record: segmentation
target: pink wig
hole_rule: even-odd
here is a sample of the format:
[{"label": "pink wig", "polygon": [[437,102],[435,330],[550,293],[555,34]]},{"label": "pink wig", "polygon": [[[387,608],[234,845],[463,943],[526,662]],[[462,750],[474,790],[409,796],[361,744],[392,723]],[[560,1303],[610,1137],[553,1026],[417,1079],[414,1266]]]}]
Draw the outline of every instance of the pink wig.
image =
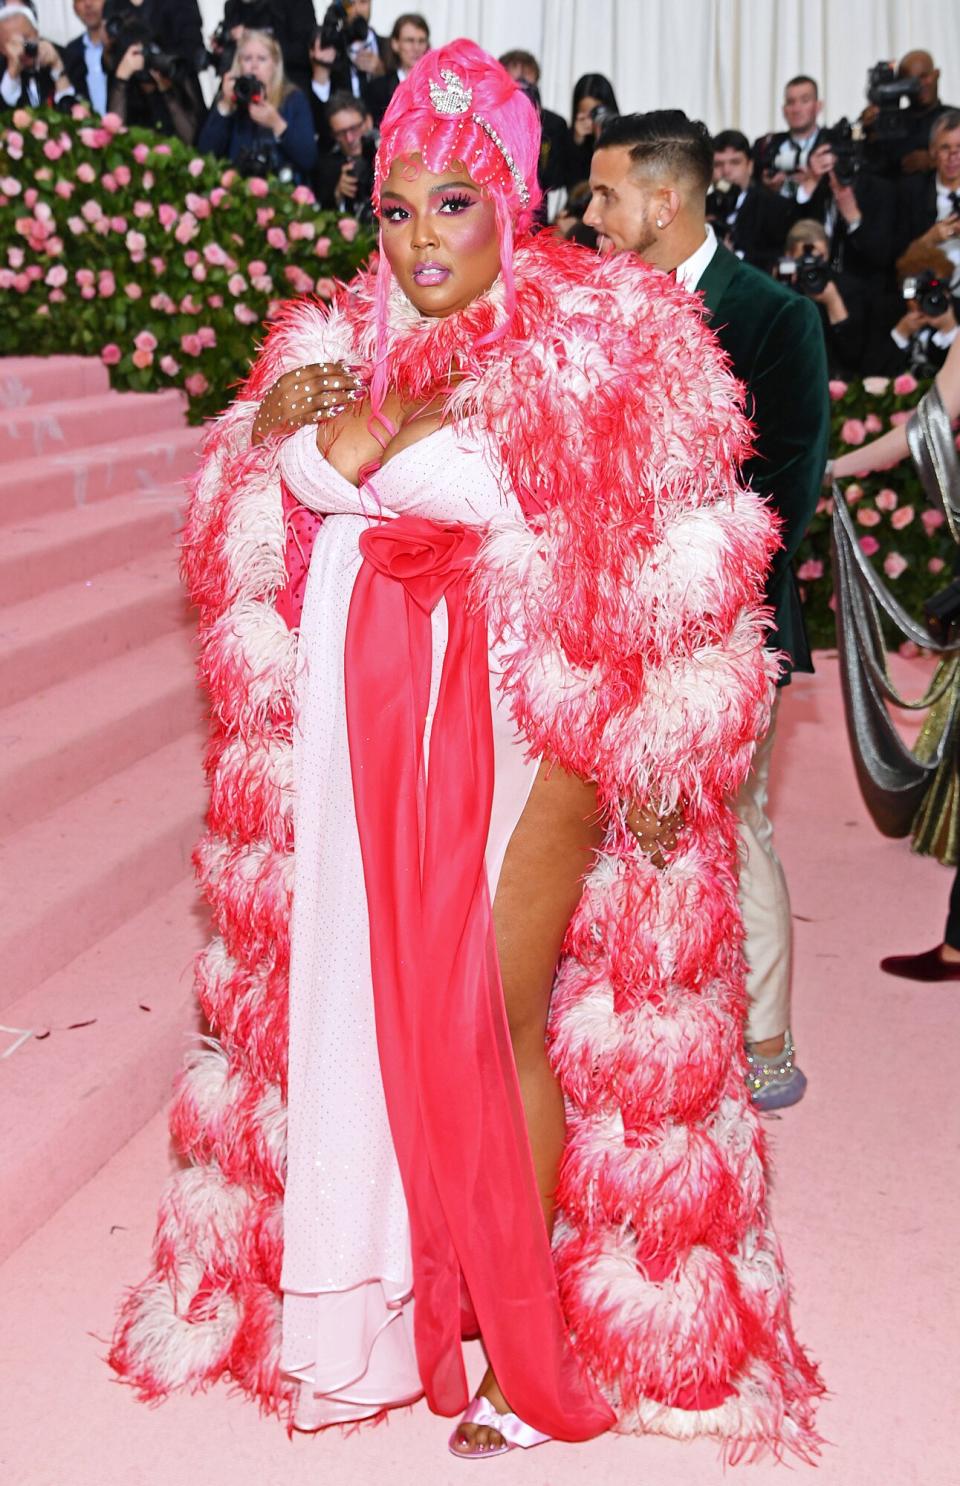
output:
[{"label": "pink wig", "polygon": [[[373,201],[379,211],[381,187],[396,157],[418,153],[427,169],[437,174],[459,161],[494,203],[499,231],[501,268],[506,292],[506,316],[502,327],[491,339],[506,332],[515,304],[512,262],[515,236],[529,228],[542,195],[537,180],[541,127],[531,101],[492,56],[470,40],[460,39],[424,55],[395,92],[382,121],[380,144],[376,159]],[[385,358],[387,307],[391,275],[381,239],[377,283],[378,353],[372,388],[373,408],[381,407],[389,376]],[[473,94],[467,111],[449,116],[438,112],[431,98],[430,85],[447,90],[443,72],[452,72]],[[529,195],[524,203],[516,180],[507,163],[504,152],[509,153]],[[503,145],[502,151],[474,118],[476,114],[493,129]]]}]

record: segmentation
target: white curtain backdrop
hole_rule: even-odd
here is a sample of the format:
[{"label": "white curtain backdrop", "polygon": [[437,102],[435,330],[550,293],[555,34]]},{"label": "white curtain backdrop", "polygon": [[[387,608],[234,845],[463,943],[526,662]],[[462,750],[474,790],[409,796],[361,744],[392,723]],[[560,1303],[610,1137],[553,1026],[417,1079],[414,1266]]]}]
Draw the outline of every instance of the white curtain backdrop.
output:
[{"label": "white curtain backdrop", "polygon": [[[435,44],[466,34],[495,54],[517,46],[531,51],[541,60],[544,104],[568,117],[573,83],[584,72],[598,71],[610,77],[623,112],[678,105],[713,129],[739,127],[752,137],[781,125],[780,104],[784,80],[801,71],[820,80],[826,122],[860,113],[867,67],[881,58],[896,58],[915,46],[931,50],[941,70],[941,98],[960,106],[960,7],[955,0],[408,0],[428,20]],[[39,0],[43,32],[55,41],[64,42],[79,31],[70,0]],[[401,0],[374,0],[373,21],[379,32],[388,34],[395,16],[409,7]],[[200,0],[208,32],[223,13],[219,0]],[[326,0],[315,0],[319,18]]]}]

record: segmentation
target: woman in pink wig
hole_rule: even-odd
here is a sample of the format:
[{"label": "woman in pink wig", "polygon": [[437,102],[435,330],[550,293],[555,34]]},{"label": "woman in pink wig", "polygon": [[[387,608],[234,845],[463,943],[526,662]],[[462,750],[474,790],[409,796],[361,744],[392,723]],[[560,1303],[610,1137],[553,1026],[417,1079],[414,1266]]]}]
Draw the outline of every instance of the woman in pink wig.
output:
[{"label": "woman in pink wig", "polygon": [[[767,1217],[762,1141],[742,1081],[743,967],[730,806],[767,719],[774,677],[758,598],[775,537],[766,509],[737,482],[748,431],[719,351],[685,292],[626,255],[603,261],[528,228],[536,205],[537,124],[532,106],[499,65],[469,41],[427,54],[397,91],[384,119],[374,195],[381,222],[381,262],[326,305],[294,302],[273,332],[240,397],[213,427],[194,494],[183,565],[201,614],[204,672],[213,700],[209,829],[196,858],[219,931],[198,963],[200,1001],[220,1040],[193,1056],[175,1095],[173,1134],[192,1163],[174,1178],[161,1206],[153,1275],[127,1298],[111,1360],[149,1398],[226,1375],[302,1430],[369,1418],[424,1396],[436,1413],[462,1417],[449,1446],[466,1459],[616,1430],[723,1437],[732,1456],[764,1447],[812,1454],[818,1376],[793,1338],[782,1259]],[[460,1349],[463,1335],[481,1336],[490,1365],[471,1403]]]}]

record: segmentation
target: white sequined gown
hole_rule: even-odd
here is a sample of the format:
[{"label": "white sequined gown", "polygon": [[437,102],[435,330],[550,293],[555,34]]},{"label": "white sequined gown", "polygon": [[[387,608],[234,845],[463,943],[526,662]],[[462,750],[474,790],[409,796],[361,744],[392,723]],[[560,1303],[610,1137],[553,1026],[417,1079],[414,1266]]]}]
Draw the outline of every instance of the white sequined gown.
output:
[{"label": "white sequined gown", "polygon": [[[484,526],[492,517],[520,509],[477,438],[446,425],[392,457],[359,490],[328,464],[317,450],[315,428],[305,427],[283,444],[282,467],[287,486],[305,504],[326,515],[313,549],[301,620],[295,742],[295,881],[291,933],[288,1161],[284,1215],[282,1368],[301,1382],[296,1423],[306,1430],[362,1417],[418,1397],[422,1392],[413,1349],[411,1260],[406,1206],[387,1119],[376,1044],[366,901],[348,748],[344,686],[344,647],[349,603],[360,565],[359,536],[369,521],[400,514]],[[508,842],[532,787],[538,761],[528,759],[498,689],[498,661],[490,654],[495,757],[495,789],[486,856],[491,901]],[[442,602],[433,615],[432,689],[426,728],[426,758],[445,645],[447,612]]]}]

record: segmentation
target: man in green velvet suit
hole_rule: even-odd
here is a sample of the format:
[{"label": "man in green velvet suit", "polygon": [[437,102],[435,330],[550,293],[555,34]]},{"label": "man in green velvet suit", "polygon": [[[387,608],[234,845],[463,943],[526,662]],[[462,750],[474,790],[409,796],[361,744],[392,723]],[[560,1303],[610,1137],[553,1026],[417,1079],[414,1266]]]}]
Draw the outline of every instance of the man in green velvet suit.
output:
[{"label": "man in green velvet suit", "polygon": [[[792,563],[817,504],[827,453],[829,426],[828,374],[822,328],[813,303],[741,261],[719,243],[705,220],[705,200],[712,176],[713,154],[708,130],[676,109],[620,117],[604,127],[591,166],[592,199],[584,218],[615,251],[633,251],[703,297],[715,333],[747,391],[747,410],[755,426],[755,450],[743,474],[781,517],[783,547],[774,558],[765,589],[776,619],[769,643],[787,656],[784,684],[791,669],[813,670]],[[753,769],[737,804],[745,855],[741,875],[741,895],[746,933],[749,1011],[745,1032],[749,1062],[748,1082],[755,1105],[766,1110],[784,1107],[801,1099],[807,1082],[794,1062],[790,1020],[791,913],[785,877],[773,845],[766,800],[777,707],[769,731],[757,748]]]}]

